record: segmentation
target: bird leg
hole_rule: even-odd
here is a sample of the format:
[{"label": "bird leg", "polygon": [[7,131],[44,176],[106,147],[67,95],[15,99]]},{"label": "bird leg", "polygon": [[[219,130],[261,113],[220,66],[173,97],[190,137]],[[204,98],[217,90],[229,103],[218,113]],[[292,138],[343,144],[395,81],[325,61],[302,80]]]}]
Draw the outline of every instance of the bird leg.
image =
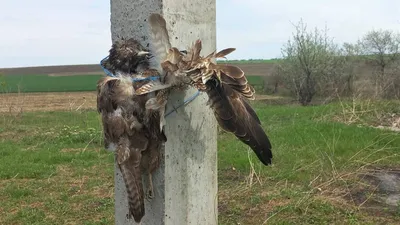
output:
[{"label": "bird leg", "polygon": [[147,186],[148,188],[146,196],[149,199],[153,199],[154,197],[154,191],[152,179],[152,174],[149,170],[148,175],[148,184]]},{"label": "bird leg", "polygon": [[143,160],[142,163],[143,167],[145,170],[144,172],[148,175],[147,178],[146,187],[147,185],[146,198],[149,200],[153,199],[155,196],[153,182],[153,176],[152,176],[156,169],[159,168],[160,162],[160,148],[161,146],[158,140],[156,141],[155,142],[154,140],[150,142],[150,146],[144,154]]},{"label": "bird leg", "polygon": [[135,116],[131,116],[130,121],[129,119],[130,124],[129,126],[130,130],[137,130],[135,131],[141,130],[143,126],[138,120]]}]

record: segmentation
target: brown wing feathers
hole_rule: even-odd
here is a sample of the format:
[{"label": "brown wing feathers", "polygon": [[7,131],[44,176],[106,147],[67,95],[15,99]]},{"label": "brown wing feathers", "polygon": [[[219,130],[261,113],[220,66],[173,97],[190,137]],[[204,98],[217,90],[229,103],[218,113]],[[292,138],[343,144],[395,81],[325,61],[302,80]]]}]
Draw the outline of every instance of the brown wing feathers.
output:
[{"label": "brown wing feathers", "polygon": [[271,144],[267,136],[261,126],[260,120],[254,111],[242,96],[228,85],[219,85],[217,80],[211,80],[206,83],[207,88],[206,92],[210,100],[211,107],[220,126],[225,130],[234,134],[240,140],[252,148],[261,162],[265,165],[270,164],[272,159]]},{"label": "brown wing feathers", "polygon": [[[200,56],[202,45],[198,39],[189,49],[185,55],[170,44],[165,20],[158,14],[152,14],[149,19],[151,31],[153,61],[151,63],[145,56],[148,51],[135,40],[131,39],[113,44],[108,59],[102,65],[115,74],[118,70],[123,73],[116,77],[105,77],[98,81],[97,88],[97,111],[102,114],[103,129],[106,143],[116,145],[116,158],[123,177],[128,195],[129,214],[133,216],[136,222],[140,222],[145,213],[144,202],[144,193],[142,185],[141,170],[145,170],[150,177],[148,181],[149,193],[153,193],[151,174],[159,166],[159,148],[167,139],[162,129],[165,106],[170,87],[176,87],[187,81],[183,78],[191,80],[193,86],[206,93],[209,97],[209,105],[213,110],[217,121],[222,128],[232,133],[244,143],[251,147],[262,163],[266,165],[270,164],[272,159],[271,144],[261,125],[259,118],[247,101],[254,99],[254,88],[249,84],[243,71],[238,67],[230,65],[218,65],[213,62],[216,58],[223,58],[235,50],[235,48],[228,48],[218,52],[214,52],[205,57]],[[157,82],[141,82],[132,84],[131,75],[138,76],[149,76],[153,73],[168,76]]]},{"label": "brown wing feathers", "polygon": [[[234,48],[225,49],[216,53],[212,53],[204,58],[200,56],[201,48],[201,41],[198,39],[181,60],[186,62],[181,64],[187,67],[180,67],[174,70],[186,70],[186,74],[191,77],[193,81],[193,85],[201,90],[205,90],[209,98],[208,103],[213,110],[216,118],[220,126],[227,131],[232,133],[243,142],[252,148],[261,162],[266,165],[270,164],[272,159],[271,144],[266,134],[262,128],[261,123],[256,113],[246,101],[246,99],[253,100],[255,91],[253,87],[249,84],[243,71],[238,67],[230,65],[218,65],[212,62],[213,59],[224,57],[235,50]],[[179,64],[170,62],[175,65]]]},{"label": "brown wing feathers", "polygon": [[209,97],[208,103],[213,110],[216,118],[220,126],[224,129],[235,134],[236,137],[252,148],[262,163],[266,165],[270,164],[272,159],[271,144],[267,136],[261,126],[261,122],[255,112],[245,100],[254,100],[254,88],[249,84],[243,71],[238,67],[230,65],[218,65],[212,62],[215,58],[222,58],[235,50],[235,48],[228,48],[216,53],[214,52],[205,57],[200,56],[202,46],[201,41],[197,40],[188,50],[186,55],[182,55],[176,48],[169,49],[167,58],[162,63],[163,69],[173,74],[184,73],[192,79],[192,85],[200,90],[205,91]]}]

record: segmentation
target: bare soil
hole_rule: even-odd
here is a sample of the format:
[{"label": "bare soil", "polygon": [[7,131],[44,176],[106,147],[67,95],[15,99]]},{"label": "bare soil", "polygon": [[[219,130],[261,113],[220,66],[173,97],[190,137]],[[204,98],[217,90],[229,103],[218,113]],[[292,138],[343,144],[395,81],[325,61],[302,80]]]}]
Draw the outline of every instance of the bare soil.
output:
[{"label": "bare soil", "polygon": [[[96,92],[92,92],[59,92],[37,93],[18,93],[0,94],[0,113],[19,113],[29,111],[70,111],[86,109],[96,109]],[[266,100],[270,99],[272,100],[279,99],[280,97],[264,95],[256,95],[256,100]]]},{"label": "bare soil", "polygon": [[96,92],[57,92],[55,93],[20,93],[0,94],[0,113],[20,113],[26,111],[69,111],[87,109],[92,109],[96,107]]},{"label": "bare soil", "polygon": [[375,168],[368,171],[359,175],[360,181],[358,183],[358,187],[354,187],[345,197],[349,202],[353,202],[360,208],[364,208],[371,213],[377,216],[388,213],[397,214],[400,206],[400,168],[387,168]]}]

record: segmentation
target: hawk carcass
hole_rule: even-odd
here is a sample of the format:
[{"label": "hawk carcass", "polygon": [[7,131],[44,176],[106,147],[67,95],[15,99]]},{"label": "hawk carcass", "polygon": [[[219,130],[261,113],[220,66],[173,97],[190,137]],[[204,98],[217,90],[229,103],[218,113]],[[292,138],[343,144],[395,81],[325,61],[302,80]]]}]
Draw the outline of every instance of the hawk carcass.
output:
[{"label": "hawk carcass", "polygon": [[113,74],[111,76],[107,76],[99,80],[97,86],[97,104],[98,112],[101,113],[105,143],[105,147],[111,149],[115,149],[116,161],[121,171],[128,195],[129,215],[133,217],[136,222],[140,222],[145,213],[144,202],[145,195],[144,194],[141,175],[144,172],[148,174],[148,179],[147,183],[148,190],[146,196],[153,198],[152,172],[158,168],[160,160],[160,148],[167,140],[163,130],[164,112],[167,99],[166,89],[144,94],[139,93],[143,86],[150,83],[160,83],[160,72],[156,69],[151,68],[149,59],[151,56],[150,52],[146,49],[137,41],[132,39],[115,42],[109,52],[108,58],[102,62],[102,66]]},{"label": "hawk carcass", "polygon": [[[197,40],[193,46],[185,53],[174,47],[170,48],[167,57],[161,64],[164,70],[176,76],[188,76],[191,80],[191,85],[206,93],[209,97],[208,104],[212,109],[219,125],[225,130],[232,133],[244,143],[251,147],[261,162],[265,165],[271,164],[272,156],[271,148],[272,148],[270,141],[263,129],[260,121],[257,115],[246,100],[254,100],[254,88],[248,82],[243,71],[238,67],[230,65],[220,65],[213,62],[218,58],[222,58],[235,50],[234,48],[225,49],[217,53],[212,53],[204,58],[200,54],[202,47],[201,41]],[[161,15],[157,14],[158,20],[164,20]]]}]

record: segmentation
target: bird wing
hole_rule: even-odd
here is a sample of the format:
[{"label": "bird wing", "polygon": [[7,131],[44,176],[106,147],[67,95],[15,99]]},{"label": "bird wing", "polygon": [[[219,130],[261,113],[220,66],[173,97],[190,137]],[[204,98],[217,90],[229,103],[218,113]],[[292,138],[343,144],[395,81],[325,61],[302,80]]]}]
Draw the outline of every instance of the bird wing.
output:
[{"label": "bird wing", "polygon": [[149,19],[149,23],[151,31],[150,40],[151,38],[151,46],[150,44],[151,51],[154,56],[154,59],[152,59],[152,63],[155,68],[161,73],[162,73],[161,63],[166,59],[168,52],[171,47],[171,42],[170,44],[169,35],[166,26],[166,22],[164,18],[159,14],[158,13],[154,13],[150,15]]},{"label": "bird wing", "polygon": [[160,81],[156,80],[158,81],[154,81],[148,82],[149,83],[143,85],[139,88],[136,89],[135,92],[136,95],[142,95],[150,93],[156,91],[164,89],[171,87],[171,84],[164,84]]},{"label": "bird wing", "polygon": [[252,86],[248,84],[248,81],[243,71],[239,67],[231,65],[216,65],[216,69],[221,74],[220,78],[223,84],[229,85],[230,87],[238,92],[247,99],[254,100],[254,95],[255,91],[253,87]]},{"label": "bird wing", "polygon": [[250,147],[251,147],[261,162],[265,165],[270,164],[272,159],[271,144],[267,136],[262,127],[259,119],[255,112],[251,107],[244,99],[241,95],[228,85],[221,85],[215,78],[206,82],[207,89],[206,93],[207,93],[211,102],[211,107],[220,126],[225,130],[234,134],[237,138]]},{"label": "bird wing", "polygon": [[115,84],[116,86],[117,78],[113,78],[108,76],[101,78],[97,83],[97,109],[99,113],[103,112],[111,112],[115,110],[116,109],[116,105],[115,104],[112,100],[113,91]]}]

